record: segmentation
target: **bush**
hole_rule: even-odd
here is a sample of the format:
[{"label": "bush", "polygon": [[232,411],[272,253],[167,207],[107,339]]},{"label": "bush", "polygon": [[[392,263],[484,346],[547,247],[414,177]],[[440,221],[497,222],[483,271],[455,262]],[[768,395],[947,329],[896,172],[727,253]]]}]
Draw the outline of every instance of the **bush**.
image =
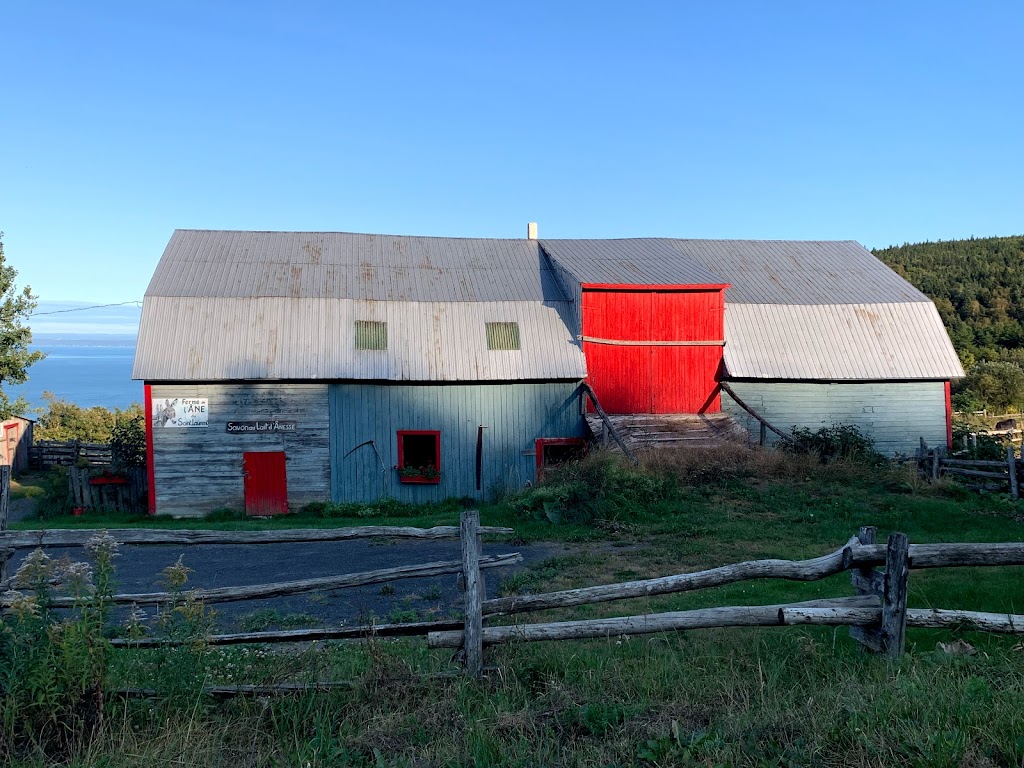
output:
[{"label": "bush", "polygon": [[669,476],[650,474],[627,465],[622,458],[606,454],[595,454],[581,461],[546,470],[547,476],[542,484],[513,496],[509,503],[515,512],[555,523],[586,523],[600,519],[614,519],[630,515],[639,507],[645,507],[669,497],[676,484]]},{"label": "bush", "polygon": [[976,406],[982,403],[991,410],[1004,411],[1012,406],[1020,406],[1024,401],[1024,369],[1016,363],[1000,361],[982,361],[973,366],[967,373],[966,377],[957,386],[957,407],[962,410],[980,410]]},{"label": "bush", "polygon": [[40,483],[44,493],[37,499],[35,507],[36,513],[39,518],[48,519],[64,516],[70,514],[73,506],[68,477],[68,470],[60,466],[53,466],[46,473]]},{"label": "bush", "polygon": [[886,462],[885,458],[875,450],[873,440],[861,432],[858,427],[848,424],[836,424],[830,427],[824,427],[815,432],[805,428],[793,427],[792,432],[793,441],[783,442],[781,446],[784,451],[795,454],[816,456],[821,463],[825,464],[842,460],[852,460],[879,466]]},{"label": "bush", "polygon": [[143,417],[139,416],[132,416],[126,413],[119,413],[111,430],[110,441],[113,467],[117,470],[121,470],[133,467],[141,467],[146,465],[146,434]]},{"label": "bush", "polygon": [[99,406],[84,408],[56,397],[53,393],[45,392],[43,397],[47,404],[45,408],[39,410],[39,416],[34,435],[36,440],[49,440],[62,441],[79,440],[84,442],[105,443],[110,442],[116,425],[124,419],[139,421],[139,429],[143,429],[144,415],[140,404],[133,404],[124,410],[116,408],[112,410]]}]

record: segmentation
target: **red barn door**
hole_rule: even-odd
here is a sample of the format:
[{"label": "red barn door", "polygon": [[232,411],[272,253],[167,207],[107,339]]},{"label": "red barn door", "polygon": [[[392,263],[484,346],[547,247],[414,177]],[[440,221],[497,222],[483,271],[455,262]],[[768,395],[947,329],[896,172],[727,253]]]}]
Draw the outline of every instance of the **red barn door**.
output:
[{"label": "red barn door", "polygon": [[285,456],[285,452],[244,452],[243,457],[245,510],[247,514],[255,516],[267,516],[287,513],[287,490]]},{"label": "red barn door", "polygon": [[718,387],[722,361],[724,295],[723,288],[683,290],[633,289],[624,286],[583,290],[583,333],[589,380],[606,412],[621,414],[652,413],[705,413],[720,411]]}]

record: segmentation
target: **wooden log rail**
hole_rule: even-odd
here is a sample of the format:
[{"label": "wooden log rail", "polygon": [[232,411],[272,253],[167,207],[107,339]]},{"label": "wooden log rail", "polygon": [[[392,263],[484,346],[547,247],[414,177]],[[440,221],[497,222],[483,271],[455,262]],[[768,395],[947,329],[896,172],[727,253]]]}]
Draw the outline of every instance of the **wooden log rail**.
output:
[{"label": "wooden log rail", "polygon": [[[104,531],[119,544],[138,545],[216,545],[327,542],[366,538],[457,539],[461,536],[459,526],[436,526],[428,529],[396,526],[358,526],[332,529],[297,529],[246,531],[149,529],[111,529]],[[41,529],[41,530],[0,531],[0,548],[20,549],[42,547],[82,547],[100,530],[90,529]],[[503,535],[515,533],[511,528],[482,526],[479,533],[487,535]]]},{"label": "wooden log rail", "polygon": [[[267,584],[192,590],[177,595],[167,592],[116,594],[108,598],[112,604],[133,605],[163,604],[186,597],[206,603],[220,603],[287,596],[314,591],[332,590],[383,583],[403,579],[428,577],[463,572],[463,560],[437,562],[350,574]],[[507,555],[478,558],[478,569],[496,568],[515,564],[523,561],[520,553],[512,553]],[[62,608],[73,607],[80,602],[76,597],[53,597],[50,602],[51,607]],[[14,603],[16,598],[0,596],[0,608],[5,608]]]},{"label": "wooden log rail", "polygon": [[[464,625],[462,621],[434,621],[387,624],[371,624],[346,627],[307,628],[292,630],[250,632],[209,635],[203,639],[204,645],[217,646],[256,644],[293,643],[364,639],[370,637],[404,637],[425,636],[431,632],[458,629]],[[194,644],[194,639],[176,639],[156,637],[145,637],[136,639],[118,638],[109,641],[113,648],[149,649],[183,646]]]},{"label": "wooden log rail", "polygon": [[[783,605],[726,607],[603,619],[492,627],[483,629],[483,644],[488,645],[515,642],[576,639],[591,639],[686,630],[737,627],[763,627],[805,625],[846,626],[868,626],[882,622],[882,607],[842,603],[843,598],[837,598],[830,606],[827,601]],[[1024,615],[1003,614],[931,609],[906,609],[906,626],[920,628],[942,628],[1024,634]],[[427,646],[434,648],[461,647],[463,633],[459,631],[430,632]]]},{"label": "wooden log rail", "polygon": [[[854,536],[843,548],[820,557],[801,561],[773,560],[748,561],[707,570],[637,581],[573,589],[541,594],[506,597],[485,601],[483,608],[486,614],[510,614],[699,590],[753,579],[770,578],[797,581],[816,581],[856,567],[861,568],[885,564],[887,545],[861,545]],[[1024,565],[1024,542],[988,544],[922,544],[909,546],[908,556],[910,569],[996,565]]]},{"label": "wooden log rail", "polygon": [[946,456],[946,446],[939,446],[929,449],[922,436],[917,455],[919,470],[934,482],[944,475],[950,475],[986,481],[993,480],[1007,483],[1010,495],[1014,498],[1019,498],[1019,476],[1022,459],[1015,457],[1015,450],[1012,445],[1006,446],[1006,458],[1002,460],[965,458]]}]

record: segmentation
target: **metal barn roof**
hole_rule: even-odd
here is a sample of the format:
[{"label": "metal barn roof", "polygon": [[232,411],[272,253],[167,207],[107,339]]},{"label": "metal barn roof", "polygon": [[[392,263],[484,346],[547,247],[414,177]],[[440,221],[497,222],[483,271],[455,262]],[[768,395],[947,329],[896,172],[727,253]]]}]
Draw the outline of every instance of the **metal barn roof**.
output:
[{"label": "metal barn roof", "polygon": [[[726,291],[726,369],[732,378],[830,380],[939,379],[960,377],[964,373],[932,302],[855,242],[685,240],[658,238],[611,240],[531,240],[409,237],[345,233],[249,232],[177,230],[171,238],[146,293],[133,377],[152,381],[364,379],[422,381],[462,381],[584,378],[586,371],[582,350],[573,335],[577,310],[562,292],[549,259],[584,283],[639,285],[731,285]],[[519,351],[487,350],[485,323],[518,321],[523,348]],[[355,350],[355,321],[372,320],[388,322],[388,350]]]},{"label": "metal barn roof", "polygon": [[593,239],[556,240],[541,240],[544,250],[583,284],[647,285],[722,285],[730,282],[713,270],[675,249],[670,241],[646,238],[605,240]]},{"label": "metal barn roof", "polygon": [[726,303],[798,305],[811,305],[910,302],[931,302],[928,298],[858,243],[852,241],[686,240],[665,240],[686,262],[696,262],[724,277],[730,286],[726,293]]},{"label": "metal barn roof", "polygon": [[932,302],[824,305],[734,304],[727,302],[725,310],[725,336],[724,361],[729,378],[832,381],[946,379],[963,377],[964,371]]},{"label": "metal barn roof", "polygon": [[565,301],[536,241],[505,239],[435,238],[345,233],[176,230],[170,239],[147,290],[146,296],[333,298],[405,302]]}]

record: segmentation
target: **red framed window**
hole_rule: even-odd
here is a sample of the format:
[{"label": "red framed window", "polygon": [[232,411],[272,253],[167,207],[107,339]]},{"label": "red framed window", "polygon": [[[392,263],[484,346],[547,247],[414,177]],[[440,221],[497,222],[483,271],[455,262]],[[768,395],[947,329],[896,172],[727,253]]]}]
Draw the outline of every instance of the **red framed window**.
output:
[{"label": "red framed window", "polygon": [[396,467],[401,483],[439,483],[441,475],[440,431],[432,430],[399,430],[397,434],[398,452],[398,463]]},{"label": "red framed window", "polygon": [[587,441],[581,438],[537,438],[536,443],[536,473],[538,482],[543,479],[544,469],[561,465],[569,462],[578,460],[586,456],[588,447]]}]

